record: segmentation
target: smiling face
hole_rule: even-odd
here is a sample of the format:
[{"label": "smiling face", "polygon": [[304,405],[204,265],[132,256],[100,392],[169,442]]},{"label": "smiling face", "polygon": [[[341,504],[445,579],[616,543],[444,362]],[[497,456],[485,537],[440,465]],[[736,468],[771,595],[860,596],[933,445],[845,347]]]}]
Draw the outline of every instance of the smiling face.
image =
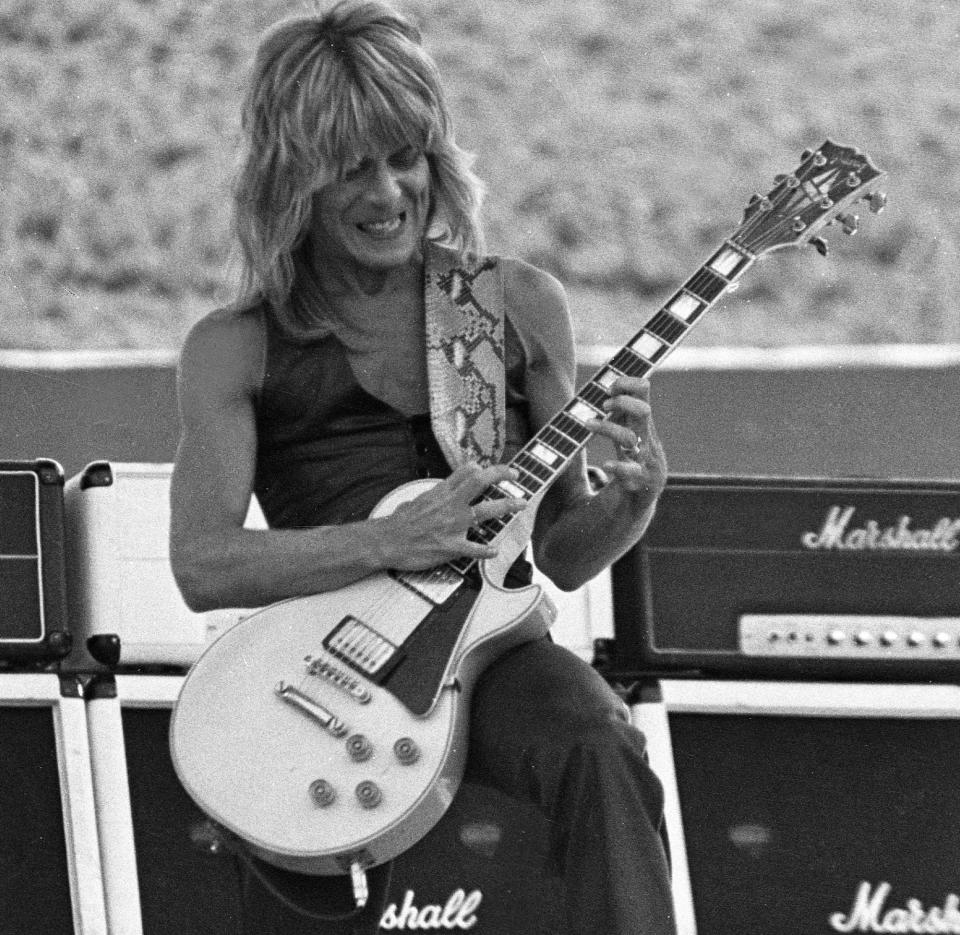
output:
[{"label": "smiling face", "polygon": [[363,277],[371,273],[382,274],[407,265],[419,255],[429,216],[431,183],[429,163],[424,153],[417,146],[381,146],[344,168],[339,177],[323,185],[314,195],[311,237],[316,254],[328,272],[334,272],[333,267],[350,278]]}]

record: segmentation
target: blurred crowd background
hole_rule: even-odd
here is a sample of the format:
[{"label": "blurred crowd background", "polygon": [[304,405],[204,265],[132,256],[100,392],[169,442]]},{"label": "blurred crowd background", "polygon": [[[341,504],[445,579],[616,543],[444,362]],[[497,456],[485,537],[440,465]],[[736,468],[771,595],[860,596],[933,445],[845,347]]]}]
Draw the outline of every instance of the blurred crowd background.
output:
[{"label": "blurred crowd background", "polygon": [[[568,288],[580,344],[618,344],[628,339],[737,225],[750,194],[770,190],[774,174],[795,169],[802,150],[828,139],[856,146],[888,173],[889,208],[852,238],[834,233],[828,260],[808,248],[778,253],[750,272],[741,289],[701,324],[688,341],[701,346],[960,342],[960,4],[955,0],[657,0],[400,0],[395,4],[419,24],[445,78],[461,145],[477,154],[476,168],[489,186],[484,218],[492,251],[524,257],[554,272]],[[282,15],[310,8],[300,0],[6,0],[0,12],[0,348],[176,348],[194,319],[232,296],[236,271],[231,259],[229,191],[237,154],[239,100],[258,34]]]}]

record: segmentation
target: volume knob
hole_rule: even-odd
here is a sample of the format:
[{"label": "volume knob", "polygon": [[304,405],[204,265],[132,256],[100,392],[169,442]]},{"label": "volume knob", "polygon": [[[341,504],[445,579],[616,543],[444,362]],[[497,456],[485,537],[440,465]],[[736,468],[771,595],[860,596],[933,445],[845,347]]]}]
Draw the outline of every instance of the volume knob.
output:
[{"label": "volume knob", "polygon": [[411,765],[416,762],[420,757],[420,750],[415,741],[408,737],[403,737],[396,741],[394,745],[394,752],[399,762],[404,765]]},{"label": "volume knob", "polygon": [[333,786],[327,781],[323,779],[317,779],[312,782],[309,787],[309,793],[312,799],[317,806],[323,808],[332,805],[336,798],[336,792]]},{"label": "volume knob", "polygon": [[377,807],[380,803],[382,799],[382,793],[378,785],[374,781],[366,780],[358,784],[355,790],[356,797],[360,805],[366,809],[372,809]]},{"label": "volume knob", "polygon": [[354,762],[364,762],[370,759],[373,753],[373,746],[369,739],[363,734],[354,734],[349,737],[346,742],[347,750],[350,757]]}]

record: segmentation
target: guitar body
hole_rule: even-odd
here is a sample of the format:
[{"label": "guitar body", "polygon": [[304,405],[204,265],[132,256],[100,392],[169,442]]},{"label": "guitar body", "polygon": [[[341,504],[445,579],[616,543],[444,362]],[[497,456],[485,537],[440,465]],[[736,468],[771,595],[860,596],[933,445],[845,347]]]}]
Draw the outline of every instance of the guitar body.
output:
[{"label": "guitar body", "polygon": [[[480,672],[503,651],[546,633],[555,614],[538,585],[505,591],[501,574],[524,545],[507,543],[496,563],[485,563],[450,596],[443,588],[434,604],[394,575],[381,572],[337,591],[276,603],[240,622],[211,645],[187,675],[172,718],[170,739],[173,764],[186,791],[211,818],[246,842],[254,853],[276,866],[306,874],[347,874],[355,863],[367,868],[392,859],[426,834],[449,806],[461,780],[466,758],[470,691]],[[383,515],[436,482],[422,480],[399,488],[379,505],[373,515]],[[373,672],[371,659],[386,661]]]}]

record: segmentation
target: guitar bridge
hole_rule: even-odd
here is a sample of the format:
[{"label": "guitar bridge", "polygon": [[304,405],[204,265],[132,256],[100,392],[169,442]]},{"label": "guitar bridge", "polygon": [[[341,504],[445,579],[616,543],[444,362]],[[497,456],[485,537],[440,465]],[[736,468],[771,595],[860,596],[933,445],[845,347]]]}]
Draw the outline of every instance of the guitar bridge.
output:
[{"label": "guitar bridge", "polygon": [[306,659],[308,674],[321,679],[331,684],[335,687],[345,692],[361,704],[368,704],[372,697],[370,691],[355,675],[324,657],[314,658],[309,655]]},{"label": "guitar bridge", "polygon": [[356,617],[348,615],[337,626],[323,642],[323,647],[331,654],[347,663],[361,673],[372,678],[382,679],[399,661],[401,655],[398,647]]}]

